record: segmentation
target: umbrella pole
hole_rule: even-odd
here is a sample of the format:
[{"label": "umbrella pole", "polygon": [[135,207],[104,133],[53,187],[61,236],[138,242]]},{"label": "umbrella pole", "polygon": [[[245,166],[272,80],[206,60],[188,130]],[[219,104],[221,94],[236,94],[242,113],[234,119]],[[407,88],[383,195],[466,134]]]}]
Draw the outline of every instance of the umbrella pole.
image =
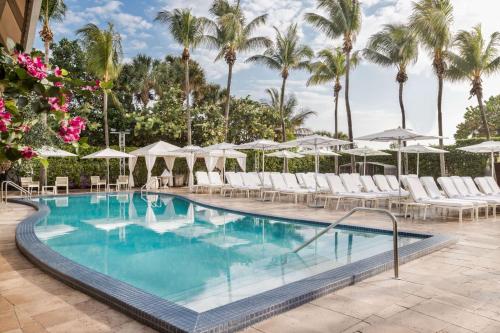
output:
[{"label": "umbrella pole", "polygon": [[398,196],[399,216],[401,216],[401,148],[402,140],[400,139],[398,139],[398,154],[397,158],[398,166],[397,173],[398,171]]},{"label": "umbrella pole", "polygon": [[366,154],[364,155],[363,166],[363,175],[366,175]]},{"label": "umbrella pole", "polygon": [[110,175],[109,159],[109,158],[106,159],[107,169],[107,187],[109,191],[109,185],[110,177],[109,173]]},{"label": "umbrella pole", "polygon": [[417,165],[416,172],[418,178],[419,175],[419,154],[417,151]]},{"label": "umbrella pole", "polygon": [[494,153],[492,150],[491,155],[491,174],[494,179],[496,179],[496,174],[494,168]]},{"label": "umbrella pole", "polygon": [[334,159],[335,163],[334,161],[335,165],[334,166],[335,170],[335,174],[338,174],[338,156],[336,156],[334,157],[335,161]]}]

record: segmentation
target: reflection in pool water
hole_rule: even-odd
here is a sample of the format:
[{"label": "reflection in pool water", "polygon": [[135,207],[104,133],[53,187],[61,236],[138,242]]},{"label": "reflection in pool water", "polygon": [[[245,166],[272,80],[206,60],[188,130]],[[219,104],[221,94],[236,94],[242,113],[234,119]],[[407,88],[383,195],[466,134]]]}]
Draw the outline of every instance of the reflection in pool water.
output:
[{"label": "reflection in pool water", "polygon": [[[392,249],[392,236],[387,234],[355,231],[341,228],[334,229],[300,252],[300,256],[289,254],[293,249],[320,231],[324,226],[291,222],[286,220],[265,218],[205,207],[175,196],[161,195],[126,194],[96,194],[42,199],[52,209],[48,217],[38,223],[35,231],[40,240],[64,256],[78,263],[161,297],[198,311],[214,308],[345,264],[381,253]],[[400,237],[400,246],[415,242],[418,238]]]}]

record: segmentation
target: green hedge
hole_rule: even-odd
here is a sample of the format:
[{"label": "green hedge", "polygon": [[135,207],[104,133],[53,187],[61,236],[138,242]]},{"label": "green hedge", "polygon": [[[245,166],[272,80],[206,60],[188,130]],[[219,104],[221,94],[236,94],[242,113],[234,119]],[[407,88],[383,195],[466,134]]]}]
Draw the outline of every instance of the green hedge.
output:
[{"label": "green hedge", "polygon": [[[72,187],[87,187],[89,182],[89,176],[98,175],[105,177],[106,173],[106,160],[87,160],[76,157],[74,158],[49,158],[48,183],[53,183],[56,176],[68,176]],[[449,151],[446,155],[446,163],[448,174],[453,175],[461,175],[478,176],[483,175],[489,158],[488,154],[473,154],[464,152],[457,149],[459,147],[479,143],[485,139],[458,140],[455,145],[446,146],[445,149]],[[420,154],[420,175],[439,176],[439,154]],[[289,160],[289,172],[306,172],[314,170],[314,159],[311,155],[305,158]],[[17,176],[32,175],[37,180],[40,166],[38,161],[23,162],[15,164],[15,172]],[[136,185],[145,183],[147,175],[144,159],[139,157],[134,172],[134,176]],[[280,171],[284,168],[282,159],[275,158],[266,158],[266,171]],[[334,157],[320,157],[320,172],[334,172]],[[386,151],[392,155],[370,158],[366,159],[370,161],[396,165],[396,153],[392,151]],[[174,174],[187,174],[187,166],[184,158],[177,158],[174,167]],[[115,180],[119,174],[119,160],[110,160],[110,179]],[[252,151],[247,151],[247,171],[255,171],[254,161],[256,154]],[[153,175],[160,175],[165,168],[165,164],[162,158],[158,158],[153,171]],[[416,154],[408,154],[410,173],[416,173]],[[80,149],[78,155],[83,156],[102,149],[101,147],[90,147],[86,149]],[[235,160],[228,160],[226,170],[239,170]],[[343,155],[339,157],[339,165],[350,163],[350,156]],[[204,159],[198,159],[195,165],[195,170],[204,170]],[[135,147],[128,147],[127,151],[135,150]],[[363,161],[358,156],[355,161]]]}]

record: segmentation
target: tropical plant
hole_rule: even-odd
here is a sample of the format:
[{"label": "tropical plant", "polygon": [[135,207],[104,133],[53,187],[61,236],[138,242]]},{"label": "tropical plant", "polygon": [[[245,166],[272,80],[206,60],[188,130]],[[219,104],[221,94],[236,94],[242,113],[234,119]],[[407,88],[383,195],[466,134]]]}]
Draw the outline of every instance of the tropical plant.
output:
[{"label": "tropical plant", "polygon": [[150,101],[154,100],[155,94],[161,90],[162,88],[159,82],[158,76],[162,74],[159,68],[161,65],[161,61],[154,59],[149,56],[143,54],[139,54],[132,59],[132,63],[130,65],[133,69],[133,74],[131,82],[129,82],[133,91],[134,102],[143,108],[147,107]]},{"label": "tropical plant", "polygon": [[190,88],[189,69],[190,51],[202,43],[205,37],[205,28],[208,21],[202,17],[197,17],[193,15],[190,9],[175,9],[172,11],[162,11],[158,12],[155,20],[168,25],[171,34],[175,41],[183,47],[182,57],[185,67],[184,89],[187,123],[187,130],[188,144],[191,145],[192,141],[191,125],[190,98]]},{"label": "tropical plant", "polygon": [[[463,139],[485,137],[486,133],[483,121],[482,110],[477,106],[468,106],[464,114],[463,121],[457,125],[457,129],[455,135],[455,139]],[[494,133],[493,136],[500,136],[500,95],[492,96],[492,97],[485,101],[484,109],[490,133]]]},{"label": "tropical plant", "polygon": [[49,64],[49,60],[50,46],[53,40],[54,35],[50,27],[50,21],[62,21],[65,16],[67,8],[63,0],[42,0],[40,11],[39,21],[43,24],[40,32],[39,33],[41,38],[44,43],[45,50],[45,54],[44,61],[47,67]]},{"label": "tropical plant", "polygon": [[[440,148],[443,148],[443,138],[442,104],[443,86],[446,69],[446,60],[448,51],[452,38],[451,26],[453,21],[453,7],[450,0],[421,0],[413,3],[413,11],[410,20],[410,26],[416,32],[419,39],[422,44],[430,53],[433,61],[433,67],[438,80],[438,96],[437,100],[438,126],[439,142]],[[444,154],[440,154],[440,170],[443,176],[445,173],[445,163]]]},{"label": "tropical plant", "polygon": [[253,36],[256,29],[267,22],[267,14],[259,16],[248,22],[240,6],[239,0],[234,4],[229,3],[229,0],[215,0],[210,9],[211,14],[215,17],[215,21],[211,25],[213,35],[209,36],[208,41],[211,47],[219,49],[219,51],[214,61],[224,59],[228,66],[228,71],[226,93],[226,99],[224,107],[224,113],[225,123],[224,128],[225,138],[227,138],[230,110],[233,67],[237,58],[237,53],[242,52],[250,52],[263,47],[269,47],[272,43],[267,37],[259,36]]},{"label": "tropical plant", "polygon": [[[315,85],[319,85],[327,83],[334,83],[333,89],[334,95],[334,137],[339,139],[338,122],[338,105],[339,95],[342,88],[340,81],[342,77],[346,74],[346,66],[345,55],[341,48],[332,49],[323,49],[318,53],[319,61],[312,63],[310,67],[311,75],[307,82],[307,86]],[[359,50],[351,55],[351,59],[350,63],[353,68],[360,62]]]},{"label": "tropical plant", "polygon": [[386,67],[396,67],[397,70],[396,81],[399,85],[399,102],[402,120],[402,128],[406,128],[406,117],[403,96],[404,83],[408,80],[407,68],[410,64],[414,64],[418,58],[418,42],[415,34],[407,25],[399,24],[386,24],[380,32],[378,32],[371,36],[366,47],[363,51],[364,57],[374,63]]},{"label": "tropical plant", "polygon": [[[192,59],[190,59],[189,64],[189,78],[190,100],[190,105],[192,108],[195,103],[196,105],[196,98],[199,93],[199,90],[203,88],[206,84],[206,80],[205,73],[203,69],[200,64]],[[169,84],[176,84],[183,85],[185,80],[185,69],[184,62],[181,57],[165,56],[165,62],[168,66],[168,72]]]},{"label": "tropical plant", "polygon": [[113,25],[109,22],[107,30],[102,30],[92,22],[77,31],[77,35],[79,35],[86,53],[86,63],[88,70],[100,79],[99,86],[102,90],[103,96],[103,104],[104,134],[106,147],[109,147],[108,109],[108,95],[112,93],[113,81],[119,76],[121,69],[122,48],[121,43],[121,35],[115,31]]},{"label": "tropical plant", "polygon": [[275,113],[281,124],[277,124],[277,130],[283,131],[285,129],[282,124],[283,120],[287,124],[289,129],[294,133],[296,129],[304,125],[305,121],[312,116],[316,116],[318,114],[314,111],[309,109],[298,109],[298,100],[294,94],[282,97],[277,88],[269,88],[265,90],[269,99],[266,103]]},{"label": "tropical plant", "polygon": [[282,141],[286,142],[286,132],[284,100],[285,96],[286,82],[289,76],[291,70],[306,69],[310,65],[310,61],[314,54],[311,48],[301,43],[299,37],[297,29],[297,24],[293,24],[288,27],[284,33],[279,31],[277,27],[273,27],[276,33],[274,45],[268,47],[263,54],[250,57],[247,61],[260,63],[270,68],[280,72],[282,80],[281,90],[279,94],[279,112],[281,120]]},{"label": "tropical plant", "polygon": [[498,47],[500,43],[500,33],[496,32],[491,35],[488,43],[484,40],[480,24],[475,26],[471,31],[459,31],[454,40],[454,44],[458,53],[448,52],[448,56],[450,60],[450,65],[446,73],[446,77],[453,81],[469,80],[471,84],[470,97],[476,96],[481,114],[484,131],[488,140],[490,140],[490,133],[486,111],[483,102],[483,91],[482,78],[500,70],[500,59]]},{"label": "tropical plant", "polygon": [[346,55],[345,89],[345,98],[348,126],[349,141],[353,141],[353,134],[352,117],[349,96],[349,87],[351,60],[351,54],[355,40],[361,28],[362,21],[361,16],[361,6],[358,0],[317,0],[317,9],[322,10],[326,12],[326,16],[314,13],[305,13],[305,20],[320,31],[326,34],[327,37],[334,39],[341,37],[343,38],[343,51]]}]

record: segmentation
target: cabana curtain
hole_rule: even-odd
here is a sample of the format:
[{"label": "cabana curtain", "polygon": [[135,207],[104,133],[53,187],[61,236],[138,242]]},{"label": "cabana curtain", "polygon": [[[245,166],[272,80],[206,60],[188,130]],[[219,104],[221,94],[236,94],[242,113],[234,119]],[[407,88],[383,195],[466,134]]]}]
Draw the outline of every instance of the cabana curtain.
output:
[{"label": "cabana curtain", "polygon": [[129,171],[129,185],[132,189],[135,185],[134,182],[133,173],[137,161],[137,157],[132,157],[128,159]]}]

